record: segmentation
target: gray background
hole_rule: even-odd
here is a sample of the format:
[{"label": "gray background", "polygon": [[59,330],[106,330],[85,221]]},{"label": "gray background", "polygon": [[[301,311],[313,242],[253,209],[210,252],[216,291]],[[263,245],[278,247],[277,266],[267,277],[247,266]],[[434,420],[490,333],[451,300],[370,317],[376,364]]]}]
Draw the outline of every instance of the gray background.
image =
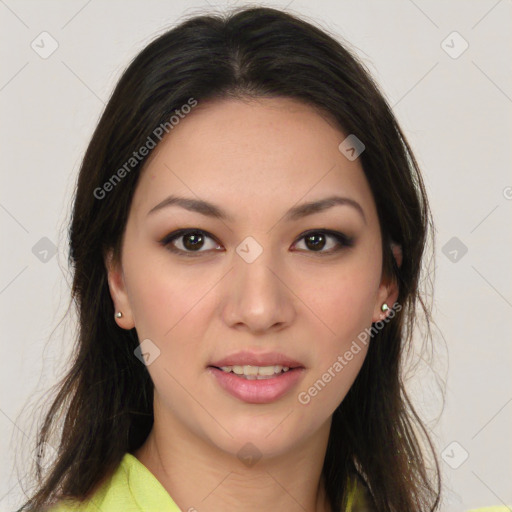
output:
[{"label": "gray background", "polygon": [[[510,258],[512,243],[511,217],[512,201],[511,151],[512,119],[512,76],[510,62],[512,34],[512,4],[511,0],[451,1],[402,0],[390,1],[290,1],[265,2],[302,15],[340,38],[346,39],[370,69],[392,106],[419,160],[429,193],[436,224],[434,319],[433,369],[423,359],[411,374],[410,389],[416,404],[432,431],[443,472],[445,491],[442,510],[459,511],[482,505],[512,504],[512,417],[511,340],[512,286]],[[36,426],[35,419],[52,385],[63,375],[66,358],[72,349],[75,322],[73,315],[61,322],[68,305],[70,279],[66,261],[66,227],[74,185],[81,158],[106,101],[125,66],[153,37],[176,23],[182,15],[222,9],[243,2],[143,1],[26,1],[0,0],[1,53],[0,88],[2,170],[0,193],[0,222],[2,230],[0,289],[2,336],[0,423],[0,510],[9,511],[20,505],[23,472],[31,458],[30,449]],[[446,381],[446,401],[443,408],[439,381]],[[50,56],[51,44],[59,46]]]}]

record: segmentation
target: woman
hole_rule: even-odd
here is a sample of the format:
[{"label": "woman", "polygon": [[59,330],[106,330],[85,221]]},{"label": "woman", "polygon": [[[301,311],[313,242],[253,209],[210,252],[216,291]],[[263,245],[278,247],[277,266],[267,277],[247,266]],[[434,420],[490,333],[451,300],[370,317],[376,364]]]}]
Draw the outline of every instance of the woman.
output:
[{"label": "woman", "polygon": [[[82,511],[274,510],[349,511],[431,511],[440,509],[439,465],[426,431],[410,403],[401,380],[401,355],[411,345],[417,305],[430,318],[419,289],[421,262],[432,225],[425,189],[416,162],[391,110],[361,64],[343,46],[321,30],[282,11],[250,7],[225,16],[197,16],[157,38],[135,58],[118,83],[87,149],[79,175],[70,230],[70,261],[74,271],[73,294],[79,309],[80,327],[76,356],[37,439],[41,452],[50,443],[58,453],[47,476],[21,510]],[[55,442],[50,437],[63,413],[63,429]]]}]

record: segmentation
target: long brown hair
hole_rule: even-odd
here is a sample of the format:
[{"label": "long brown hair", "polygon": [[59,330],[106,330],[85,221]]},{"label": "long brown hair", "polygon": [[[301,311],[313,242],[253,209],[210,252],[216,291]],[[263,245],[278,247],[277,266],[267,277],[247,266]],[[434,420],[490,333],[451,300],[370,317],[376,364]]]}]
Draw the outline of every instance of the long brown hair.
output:
[{"label": "long brown hair", "polygon": [[[146,439],[153,424],[153,384],[145,366],[133,355],[139,341],[135,329],[127,332],[116,325],[103,257],[110,248],[119,259],[121,242],[135,188],[146,157],[137,162],[105,196],[98,199],[98,191],[173,113],[192,98],[199,102],[221,98],[288,97],[313,106],[330,117],[345,134],[353,134],[367,146],[359,157],[375,201],[382,234],[383,274],[398,281],[400,309],[389,323],[375,334],[362,367],[351,389],[334,413],[323,471],[327,493],[333,510],[341,510],[347,499],[346,481],[350,475],[358,475],[367,488],[375,510],[382,512],[419,512],[436,510],[440,500],[440,470],[430,437],[406,394],[403,378],[403,359],[411,344],[419,307],[428,329],[431,315],[420,286],[425,248],[433,233],[431,214],[417,162],[388,104],[359,60],[328,33],[299,18],[272,8],[241,8],[224,15],[199,15],[187,20],[155,39],[133,60],[117,84],[89,144],[80,169],[69,232],[70,244],[69,262],[73,272],[72,296],[78,311],[79,326],[76,349],[69,371],[57,385],[57,394],[38,433],[37,450],[48,442],[56,448],[56,457],[44,478],[38,466],[36,491],[20,510],[39,511],[63,498],[82,500],[91,496],[101,482],[115,470],[126,452],[134,452]],[[392,241],[402,247],[403,261],[398,267],[390,248]],[[53,444],[50,437],[58,430],[58,439]]]}]

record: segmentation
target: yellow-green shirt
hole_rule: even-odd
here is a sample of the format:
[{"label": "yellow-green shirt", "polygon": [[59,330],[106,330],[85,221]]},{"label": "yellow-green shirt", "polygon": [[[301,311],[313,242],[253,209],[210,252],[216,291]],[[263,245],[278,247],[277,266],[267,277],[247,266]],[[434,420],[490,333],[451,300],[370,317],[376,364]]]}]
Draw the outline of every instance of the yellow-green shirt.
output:
[{"label": "yellow-green shirt", "polygon": [[[181,511],[166,490],[153,474],[132,454],[126,453],[111,478],[105,481],[90,499],[81,503],[68,501],[53,506],[48,512],[194,512],[194,508],[190,508],[186,511]],[[355,481],[350,481],[349,501],[345,512],[354,512],[370,510],[365,506],[365,491],[357,485]],[[511,512],[509,507],[496,506],[471,510],[467,512]]]},{"label": "yellow-green shirt", "polygon": [[[193,512],[195,508],[191,508],[186,511],[181,511],[166,490],[153,474],[132,454],[126,453],[118,467],[111,478],[105,481],[89,500],[80,503],[68,501],[59,503],[51,508],[48,512],[188,512]],[[357,512],[357,506],[353,509],[353,505],[358,498],[357,490],[352,483],[348,507],[345,512]]]},{"label": "yellow-green shirt", "polygon": [[74,511],[81,512],[182,512],[162,485],[150,471],[132,454],[126,453],[111,478],[106,480],[94,494],[91,498],[81,503],[71,502],[61,502],[47,512],[70,512]]}]

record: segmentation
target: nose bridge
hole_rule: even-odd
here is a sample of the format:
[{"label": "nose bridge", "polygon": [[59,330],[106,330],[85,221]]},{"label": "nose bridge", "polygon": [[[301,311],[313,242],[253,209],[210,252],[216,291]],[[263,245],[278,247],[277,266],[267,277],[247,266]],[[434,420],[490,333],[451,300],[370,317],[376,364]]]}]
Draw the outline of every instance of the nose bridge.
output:
[{"label": "nose bridge", "polygon": [[271,300],[271,296],[278,293],[275,272],[274,268],[278,268],[278,261],[270,247],[264,247],[257,242],[252,237],[248,237],[249,239],[244,240],[237,248],[234,258],[234,277],[237,294],[242,292],[241,299],[245,295],[250,297],[254,300]]},{"label": "nose bridge", "polygon": [[233,258],[233,268],[229,282],[228,303],[226,321],[231,324],[243,323],[252,330],[265,330],[276,324],[287,323],[291,317],[291,306],[286,287],[283,283],[284,277],[279,277],[282,267],[274,252],[269,247],[265,248],[252,237],[247,237],[237,248]]}]

